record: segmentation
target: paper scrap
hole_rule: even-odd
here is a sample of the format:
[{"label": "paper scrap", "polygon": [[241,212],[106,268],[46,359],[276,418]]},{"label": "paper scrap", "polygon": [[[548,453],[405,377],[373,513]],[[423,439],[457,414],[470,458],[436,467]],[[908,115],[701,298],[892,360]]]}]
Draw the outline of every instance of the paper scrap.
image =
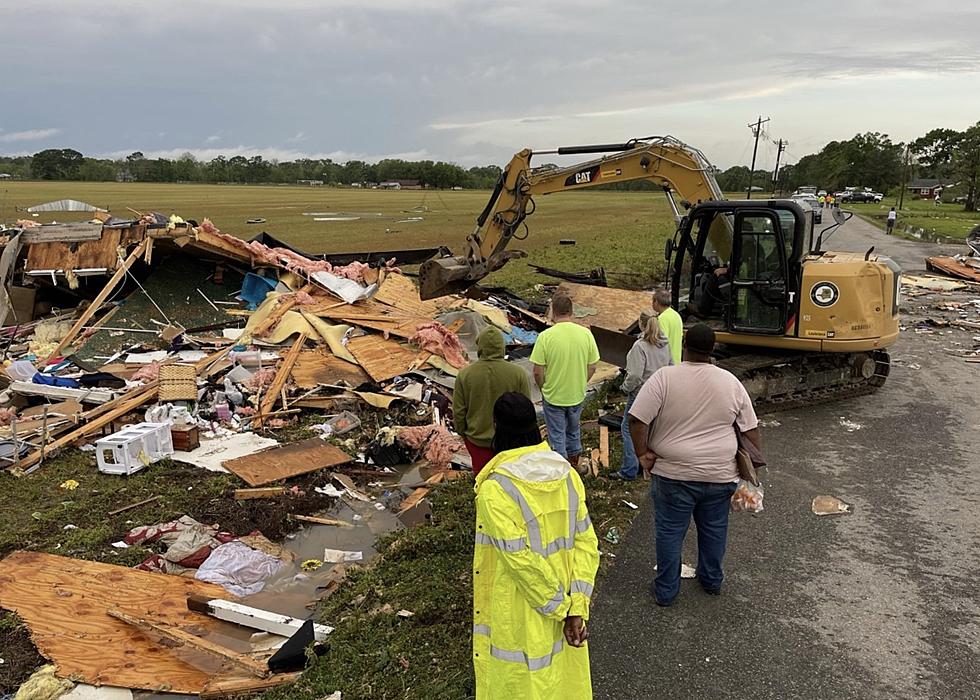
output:
[{"label": "paper scrap", "polygon": [[363,558],[363,551],[349,551],[326,548],[324,551],[324,561],[328,563],[340,563],[361,561]]}]

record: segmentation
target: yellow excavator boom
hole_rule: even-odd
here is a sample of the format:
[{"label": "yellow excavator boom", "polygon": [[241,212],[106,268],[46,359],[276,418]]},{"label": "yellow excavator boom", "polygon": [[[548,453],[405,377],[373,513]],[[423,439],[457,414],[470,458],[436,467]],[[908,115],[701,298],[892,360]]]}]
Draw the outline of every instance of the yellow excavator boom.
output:
[{"label": "yellow excavator boom", "polygon": [[[523,150],[516,154],[504,169],[487,206],[478,218],[474,231],[467,237],[465,255],[429,260],[420,268],[420,293],[424,300],[464,290],[512,259],[526,256],[524,252],[505,250],[524,225],[525,218],[534,211],[533,196],[637,180],[648,180],[663,187],[677,220],[681,215],[674,199],[675,194],[687,207],[699,202],[724,199],[713,174],[713,167],[699,150],[669,136],[640,139],[621,144],[567,147],[543,151]],[[548,154],[573,155],[612,153],[586,163],[560,168],[531,168],[531,156]]]}]

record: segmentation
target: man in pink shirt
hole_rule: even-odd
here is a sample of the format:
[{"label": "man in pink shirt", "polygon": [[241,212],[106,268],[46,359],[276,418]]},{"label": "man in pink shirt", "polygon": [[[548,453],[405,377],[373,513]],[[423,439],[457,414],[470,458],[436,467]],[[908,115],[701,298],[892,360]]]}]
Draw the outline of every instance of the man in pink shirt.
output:
[{"label": "man in pink shirt", "polygon": [[660,369],[643,385],[629,411],[629,423],[631,439],[644,471],[653,475],[652,496],[655,506],[657,574],[651,589],[659,606],[670,606],[679,592],[682,546],[692,515],[697,529],[698,545],[697,579],[708,594],[719,594],[723,579],[722,565],[727,539],[729,503],[738,481],[735,455],[737,448],[736,429],[757,446],[761,447],[757,418],[748,394],[735,375],[710,363],[716,335],[708,325],[698,324],[689,329],[684,339],[684,353],[682,364]]}]

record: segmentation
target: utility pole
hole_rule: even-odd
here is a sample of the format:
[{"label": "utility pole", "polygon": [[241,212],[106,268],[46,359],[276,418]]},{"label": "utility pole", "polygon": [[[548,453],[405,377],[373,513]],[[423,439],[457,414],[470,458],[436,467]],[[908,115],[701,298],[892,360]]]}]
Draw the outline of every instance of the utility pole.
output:
[{"label": "utility pole", "polygon": [[777,188],[781,154],[789,144],[780,138],[777,143],[777,153],[774,171],[772,181],[772,194],[775,196]]},{"label": "utility pole", "polygon": [[903,205],[905,192],[907,188],[909,175],[910,159],[910,149],[909,145],[906,145],[905,160],[903,171],[903,180],[899,195],[897,209],[901,210]]},{"label": "utility pole", "polygon": [[747,199],[751,198],[752,183],[753,179],[756,161],[758,143],[761,132],[761,125],[770,121],[770,118],[763,120],[760,115],[756,123],[751,123],[746,126],[753,130],[754,140],[755,138],[752,160],[752,164],[750,169],[749,180],[747,190]]}]

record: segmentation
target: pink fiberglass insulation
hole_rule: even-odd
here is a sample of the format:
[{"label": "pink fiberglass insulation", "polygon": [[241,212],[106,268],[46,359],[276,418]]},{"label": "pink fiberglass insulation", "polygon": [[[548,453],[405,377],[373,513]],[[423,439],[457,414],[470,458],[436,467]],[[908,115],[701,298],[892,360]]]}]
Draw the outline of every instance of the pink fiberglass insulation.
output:
[{"label": "pink fiberglass insulation", "polygon": [[305,306],[312,305],[318,303],[318,300],[316,299],[307,292],[303,291],[298,291],[295,295],[295,300],[297,305],[301,306]]},{"label": "pink fiberglass insulation", "polygon": [[[271,248],[257,241],[247,242],[233,236],[221,233],[209,219],[205,218],[198,230],[220,237],[224,241],[252,257],[257,262],[280,267],[307,277],[316,272],[327,272],[359,282],[364,282],[364,271],[369,269],[369,265],[356,261],[344,266],[334,266],[326,260],[314,260],[286,248]],[[394,258],[385,263],[387,268],[392,271],[399,271],[394,266]]]},{"label": "pink fiberglass insulation", "polygon": [[276,368],[267,367],[258,370],[245,382],[245,386],[250,389],[255,390],[267,387],[271,385],[277,373]]},{"label": "pink fiberglass insulation", "polygon": [[455,333],[439,322],[432,322],[419,325],[409,341],[424,350],[443,357],[455,368],[462,368],[469,363],[464,349]]},{"label": "pink fiberglass insulation", "polygon": [[10,424],[15,416],[17,412],[16,408],[0,408],[0,425],[6,426]]},{"label": "pink fiberglass insulation", "polygon": [[159,362],[151,362],[143,367],[142,367],[133,374],[132,379],[134,381],[152,382],[159,378],[160,364]]},{"label": "pink fiberglass insulation", "polygon": [[425,425],[427,426],[408,427],[400,429],[398,436],[399,440],[407,446],[416,450],[422,450],[422,456],[434,466],[443,468],[447,467],[457,452],[464,448],[463,442],[461,438],[452,434],[443,425]]}]

